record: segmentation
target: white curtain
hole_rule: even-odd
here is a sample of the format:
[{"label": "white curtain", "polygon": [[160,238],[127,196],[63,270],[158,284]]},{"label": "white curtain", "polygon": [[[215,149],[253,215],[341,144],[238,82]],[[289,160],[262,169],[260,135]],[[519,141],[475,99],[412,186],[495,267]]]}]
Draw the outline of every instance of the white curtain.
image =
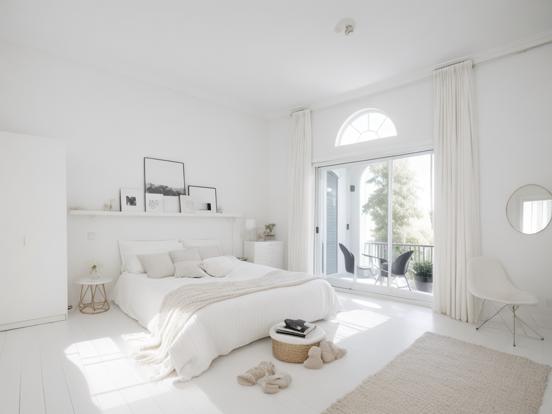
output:
[{"label": "white curtain", "polygon": [[313,227],[314,173],[312,165],[312,148],[311,115],[310,110],[303,110],[292,113],[293,131],[289,147],[290,151],[290,184],[289,188],[290,192],[288,240],[288,269],[294,271],[312,272],[313,262]]},{"label": "white curtain", "polygon": [[473,64],[470,60],[441,69],[436,70],[433,77],[434,97],[435,202],[434,310],[464,322],[475,322],[476,314],[474,299],[468,292],[467,279],[467,263],[470,258],[480,254],[479,185],[479,168],[478,143],[474,118],[474,99]]}]

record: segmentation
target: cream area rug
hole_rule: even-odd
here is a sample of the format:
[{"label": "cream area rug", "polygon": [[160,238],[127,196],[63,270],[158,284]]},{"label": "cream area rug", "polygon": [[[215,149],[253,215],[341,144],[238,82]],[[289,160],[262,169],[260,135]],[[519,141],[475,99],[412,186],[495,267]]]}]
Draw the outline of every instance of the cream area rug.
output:
[{"label": "cream area rug", "polygon": [[451,338],[430,333],[426,333],[409,348],[397,357],[379,372],[366,380],[354,390],[328,408],[324,414],[507,414],[535,414],[539,411],[547,381],[551,368],[521,357],[491,350],[487,348]]}]

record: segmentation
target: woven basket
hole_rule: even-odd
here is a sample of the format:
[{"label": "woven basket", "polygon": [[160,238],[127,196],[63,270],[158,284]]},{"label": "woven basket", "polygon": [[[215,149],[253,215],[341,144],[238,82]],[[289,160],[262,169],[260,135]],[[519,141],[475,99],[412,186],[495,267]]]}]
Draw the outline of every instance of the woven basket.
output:
[{"label": "woven basket", "polygon": [[272,349],[274,357],[281,361],[292,363],[303,363],[307,359],[310,348],[314,346],[319,346],[320,342],[318,342],[306,345],[289,344],[272,339]]}]

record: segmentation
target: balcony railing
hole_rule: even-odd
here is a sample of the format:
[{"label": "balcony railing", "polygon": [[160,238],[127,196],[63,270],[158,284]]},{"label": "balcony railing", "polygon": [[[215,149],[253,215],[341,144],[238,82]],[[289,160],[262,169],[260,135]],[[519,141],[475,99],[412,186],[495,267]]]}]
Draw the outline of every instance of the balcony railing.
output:
[{"label": "balcony railing", "polygon": [[[412,257],[411,262],[415,262],[428,261],[433,263],[433,253],[434,245],[427,245],[404,243],[393,243],[392,246],[394,258],[403,253],[411,250],[414,252]],[[388,247],[387,242],[373,242],[365,242],[364,247],[364,254],[384,259],[388,259]]]}]

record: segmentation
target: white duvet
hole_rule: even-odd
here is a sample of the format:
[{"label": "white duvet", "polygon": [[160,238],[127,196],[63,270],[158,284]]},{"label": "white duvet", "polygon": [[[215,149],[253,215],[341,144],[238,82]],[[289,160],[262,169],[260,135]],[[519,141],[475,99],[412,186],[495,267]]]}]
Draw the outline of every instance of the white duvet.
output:
[{"label": "white duvet", "polygon": [[[315,279],[302,285],[268,290],[242,296],[211,304],[200,310],[189,320],[173,345],[170,353],[172,365],[181,379],[188,380],[203,373],[215,358],[268,335],[269,328],[274,324],[286,318],[299,318],[309,321],[325,319],[336,311],[337,300],[333,288],[323,279]],[[143,274],[122,273],[116,285],[114,292],[114,301],[126,314],[135,319],[151,332],[155,332],[158,314],[165,296],[173,290],[186,284],[201,283],[223,283],[229,280],[242,280],[259,278],[275,270],[274,268],[244,262],[224,278],[174,278],[152,279]]]}]

